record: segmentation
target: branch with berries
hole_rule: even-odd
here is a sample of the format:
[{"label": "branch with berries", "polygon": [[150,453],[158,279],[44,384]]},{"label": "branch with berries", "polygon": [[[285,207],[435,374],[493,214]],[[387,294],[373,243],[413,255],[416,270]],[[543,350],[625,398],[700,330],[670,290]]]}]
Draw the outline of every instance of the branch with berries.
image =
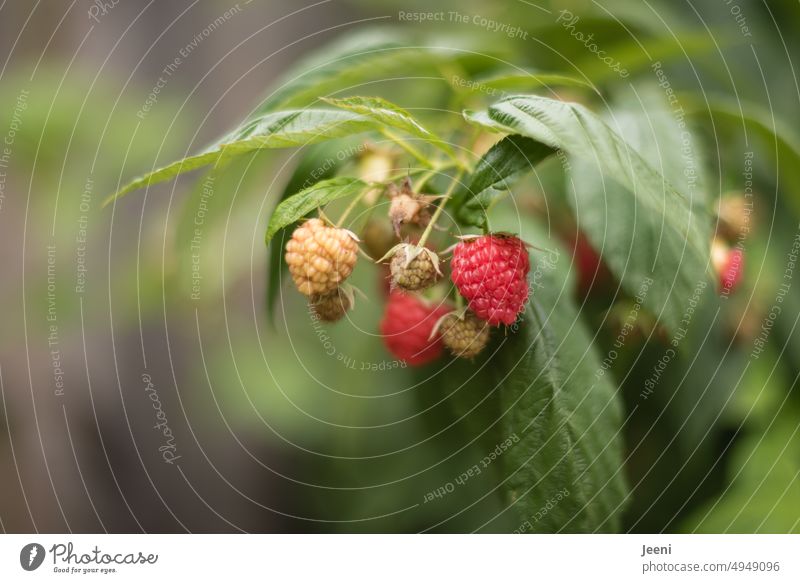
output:
[{"label": "branch with berries", "polygon": [[[642,94],[647,106],[622,117],[638,120],[627,133],[612,121],[620,105],[592,102],[594,87],[559,74],[548,79],[582,88],[569,102],[554,93],[507,95],[499,99],[467,90],[468,84],[446,84],[447,104],[420,109],[420,117],[379,96],[322,97],[318,94],[339,95],[404,61],[383,50],[365,51],[361,45],[350,54],[335,56],[335,74],[317,66],[311,84],[298,73],[231,133],[202,151],[136,178],[106,201],[114,204],[122,195],[203,167],[210,174],[227,172],[233,160],[270,149],[302,148],[296,168],[281,193],[271,192],[265,242],[268,249],[267,314],[271,313],[286,272],[319,320],[332,323],[345,320],[357,301],[384,301],[383,317],[375,324],[389,353],[412,366],[428,365],[450,352],[452,380],[493,393],[507,414],[485,422],[521,439],[501,461],[513,469],[504,486],[510,504],[535,512],[538,507],[531,490],[558,491],[570,475],[571,494],[548,519],[553,529],[568,524],[585,531],[614,529],[628,494],[620,472],[622,413],[617,388],[605,372],[585,314],[595,306],[604,325],[638,326],[636,338],[682,338],[687,301],[716,278],[720,293],[729,294],[742,282],[746,208],[727,197],[715,215],[708,191],[694,174],[683,170],[687,145],[676,124],[649,131],[653,119],[675,121],[663,95]],[[462,56],[415,47],[408,55],[416,68],[422,60],[446,68]],[[352,285],[355,270],[373,269],[380,279],[379,294],[362,293]],[[488,70],[497,83],[504,84],[501,72]],[[595,112],[610,106],[610,116]]]}]

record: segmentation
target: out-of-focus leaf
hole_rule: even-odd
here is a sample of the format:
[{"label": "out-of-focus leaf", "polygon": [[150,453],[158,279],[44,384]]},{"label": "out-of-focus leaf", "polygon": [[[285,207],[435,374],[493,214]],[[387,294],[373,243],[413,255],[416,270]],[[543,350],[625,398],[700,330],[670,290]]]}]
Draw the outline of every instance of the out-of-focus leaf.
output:
[{"label": "out-of-focus leaf", "polygon": [[226,217],[232,201],[226,194],[236,192],[247,193],[256,181],[263,180],[266,169],[259,157],[260,151],[233,159],[229,163],[213,167],[205,172],[203,176],[193,187],[191,193],[185,202],[176,231],[176,241],[179,246],[188,246],[198,226],[196,222],[201,220],[204,231],[214,227],[216,223]]},{"label": "out-of-focus leaf", "polygon": [[[596,83],[606,83],[616,80],[626,81],[634,74],[650,66],[655,62],[667,62],[677,59],[688,59],[714,49],[716,41],[721,41],[709,32],[701,33],[684,32],[677,38],[662,36],[642,40],[636,36],[622,43],[609,46],[606,52],[629,74],[623,77],[595,54],[588,51],[586,56],[574,65],[576,69]],[[722,40],[721,44],[729,44]]]},{"label": "out-of-focus leaf", "polygon": [[492,61],[485,56],[487,48],[461,36],[453,38],[438,38],[434,40],[416,39],[403,32],[386,28],[372,28],[366,30],[345,35],[338,41],[302,60],[288,72],[256,110],[256,115],[284,108],[306,107],[313,104],[318,98],[356,87],[370,81],[406,75],[437,74],[437,67],[448,64],[465,61]]},{"label": "out-of-focus leaf", "polygon": [[256,111],[256,115],[279,109],[308,106],[320,97],[331,93],[341,88],[354,86],[367,79],[386,74],[409,60],[412,56],[407,48],[411,42],[406,36],[392,31],[371,29],[367,31],[348,35],[303,59],[285,74],[283,78],[276,84],[277,88],[269,94]]},{"label": "out-of-focus leaf", "polygon": [[464,88],[472,92],[484,92],[488,89],[501,90],[499,91],[511,90],[515,92],[526,91],[543,87],[563,86],[568,87],[578,87],[596,90],[595,86],[590,81],[577,77],[562,74],[542,72],[532,70],[523,72],[518,71],[476,79]]},{"label": "out-of-focus leaf", "polygon": [[[708,117],[725,122],[723,128],[736,132],[748,142],[752,142],[752,136],[760,136],[768,147],[759,150],[759,155],[773,160],[774,165],[770,170],[778,174],[785,183],[786,192],[796,193],[800,192],[800,139],[790,123],[775,113],[755,103],[738,101],[728,97],[718,95],[709,97],[702,101],[688,96],[682,96],[688,112],[699,117]],[[796,212],[800,215],[800,198],[796,196],[785,196],[786,201],[793,206]]]},{"label": "out-of-focus leaf", "polygon": [[755,432],[738,446],[730,462],[731,481],[720,497],[699,510],[683,524],[684,530],[697,533],[800,533],[800,478],[797,461],[800,456],[800,433],[795,412],[788,409],[782,411],[771,420],[765,432]]},{"label": "out-of-focus leaf", "polygon": [[286,148],[301,146],[372,130],[379,129],[381,125],[367,117],[345,111],[318,109],[307,109],[266,114],[258,119],[249,122],[229,135],[220,142],[201,154],[190,156],[149,173],[134,180],[106,199],[104,205],[134,190],[173,178],[183,173],[212,164],[223,164],[227,158],[262,149]]}]

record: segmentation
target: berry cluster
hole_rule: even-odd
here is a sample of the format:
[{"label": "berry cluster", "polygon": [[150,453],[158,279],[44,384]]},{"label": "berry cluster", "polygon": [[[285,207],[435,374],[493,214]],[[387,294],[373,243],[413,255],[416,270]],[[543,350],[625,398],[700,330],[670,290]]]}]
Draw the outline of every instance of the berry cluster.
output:
[{"label": "berry cluster", "polygon": [[[406,236],[416,243],[401,242],[388,249],[378,263],[388,263],[389,290],[380,332],[387,348],[394,356],[414,366],[426,364],[440,357],[446,347],[453,356],[470,359],[478,355],[489,343],[491,327],[513,324],[524,309],[529,294],[528,277],[530,266],[527,247],[517,236],[501,233],[463,237],[454,247],[449,271],[453,285],[446,291],[437,284],[444,279],[443,260],[426,242],[436,216],[431,217],[428,207],[435,197],[413,194],[407,181],[401,188],[393,187],[387,193],[391,201],[386,229],[376,228],[376,218],[370,219],[362,233],[365,246],[372,257],[387,246],[387,230],[401,237],[403,229],[426,228],[420,237]],[[352,288],[344,282],[352,274],[359,250],[357,237],[348,230],[332,226],[318,218],[312,218],[297,227],[286,247],[285,258],[297,289],[309,298],[310,305],[321,320],[331,322],[339,321],[353,306]],[[456,305],[467,305],[454,310],[445,294],[453,294]]]},{"label": "berry cluster", "polygon": [[[504,233],[462,236],[454,247],[449,265],[427,241],[447,198],[415,193],[408,179],[400,185],[392,185],[381,191],[389,200],[387,216],[371,216],[361,232],[367,255],[380,265],[386,300],[385,312],[379,327],[387,349],[395,356],[411,365],[424,365],[440,357],[445,348],[455,356],[472,360],[488,345],[491,327],[514,324],[529,299],[528,277],[530,264],[527,245],[515,235]],[[321,218],[310,218],[296,228],[286,246],[285,260],[297,289],[306,296],[312,309],[321,320],[331,323],[342,319],[354,305],[353,287],[345,283],[353,271],[360,250],[358,237],[349,230],[332,225]],[[749,217],[742,217],[742,203],[725,199],[719,210],[720,225],[711,247],[712,263],[719,277],[719,290],[729,294],[740,284],[743,270],[743,254],[740,246],[731,248],[729,240],[747,230]],[[584,234],[576,230],[577,235],[566,239],[573,244],[577,271],[577,293],[584,298],[611,287],[615,278]],[[447,290],[441,283],[446,280],[447,266],[452,284]]]},{"label": "berry cluster", "polygon": [[453,356],[470,359],[478,355],[489,343],[490,327],[513,324],[524,309],[529,293],[527,277],[530,267],[527,248],[519,238],[505,234],[491,234],[482,236],[466,237],[455,246],[450,267],[452,281],[461,297],[467,301],[467,309],[453,311],[426,302],[422,296],[409,293],[430,288],[441,275],[438,256],[429,249],[403,243],[390,252],[391,291],[381,329],[386,345],[395,356],[413,365],[425,364],[438,357],[445,346]]}]

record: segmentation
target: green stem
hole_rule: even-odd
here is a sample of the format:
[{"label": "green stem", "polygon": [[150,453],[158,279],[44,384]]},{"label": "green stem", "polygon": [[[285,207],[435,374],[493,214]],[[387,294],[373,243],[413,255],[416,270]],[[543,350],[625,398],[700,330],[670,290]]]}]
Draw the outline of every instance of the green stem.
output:
[{"label": "green stem", "polygon": [[363,198],[366,194],[375,187],[371,185],[362,190],[348,205],[345,209],[342,214],[339,218],[336,224],[337,228],[341,227],[348,216],[355,207]]},{"label": "green stem", "polygon": [[[401,179],[407,176],[413,176],[419,174],[429,174],[432,176],[423,176],[417,184],[418,185],[424,185],[430,178],[436,174],[455,167],[457,165],[454,161],[438,164],[432,169],[414,168],[416,169],[408,169],[399,174],[392,175],[386,180],[378,184],[382,184],[386,185]],[[420,187],[416,186],[416,190],[418,191]]]},{"label": "green stem", "polygon": [[403,139],[392,132],[385,129],[382,132],[387,138],[391,140],[426,167],[430,167],[431,165],[430,160],[414,147]]},{"label": "green stem", "polygon": [[463,311],[464,307],[465,307],[464,300],[463,296],[457,291],[455,293],[456,310],[460,312]]},{"label": "green stem", "polygon": [[435,224],[440,217],[446,205],[453,193],[460,180],[463,171],[459,170],[453,178],[446,192],[443,196],[440,204],[437,208],[417,244],[418,247],[424,247],[424,246],[432,231]]},{"label": "green stem", "polygon": [[427,169],[423,169],[421,168],[411,169],[410,168],[400,173],[391,176],[386,180],[381,183],[387,185],[390,183],[395,182],[405,177],[424,173],[430,171]]},{"label": "green stem", "polygon": [[431,170],[425,173],[417,182],[414,186],[415,192],[420,193],[422,189],[429,180],[440,171],[436,168],[435,170]]}]

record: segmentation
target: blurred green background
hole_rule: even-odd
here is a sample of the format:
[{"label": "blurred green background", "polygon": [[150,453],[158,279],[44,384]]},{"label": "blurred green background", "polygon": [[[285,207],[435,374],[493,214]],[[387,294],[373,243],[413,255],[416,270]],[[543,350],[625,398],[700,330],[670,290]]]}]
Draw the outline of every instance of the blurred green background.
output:
[{"label": "blurred green background", "polygon": [[[584,76],[599,88],[599,94],[573,93],[601,114],[655,83],[651,62],[661,60],[673,87],[702,114],[694,116],[706,153],[706,179],[710,200],[744,187],[742,152],[754,151],[755,227],[747,241],[746,286],[734,297],[703,305],[679,365],[668,368],[654,399],[640,400],[641,385],[663,353],[663,345],[641,340],[612,369],[626,401],[626,476],[632,492],[622,528],[636,532],[800,532],[800,448],[796,383],[800,367],[800,296],[793,284],[758,359],[751,354],[780,287],[800,219],[800,142],[794,134],[800,101],[795,65],[800,9],[797,1],[563,1],[438,2],[435,11],[456,11],[470,21],[410,22],[400,14],[432,10],[429,3],[406,0],[305,2],[204,0],[37,3],[13,0],[0,6],[0,136],[6,136],[0,181],[2,287],[0,481],[0,525],[6,532],[231,532],[377,532],[513,530],[517,525],[492,520],[502,504],[484,484],[469,482],[455,493],[425,504],[425,494],[452,480],[483,455],[448,402],[407,369],[360,370],[360,363],[392,362],[377,336],[380,301],[360,301],[352,321],[329,327],[322,341],[298,293],[281,294],[274,326],[265,318],[266,256],[263,238],[268,212],[303,154],[292,151],[249,157],[217,180],[212,197],[204,197],[196,176],[151,188],[102,209],[102,199],[132,177],[199,149],[247,116],[299,60],[326,44],[361,35],[408,34],[423,46],[478,47],[499,64]],[[398,80],[376,85],[374,90],[408,107],[443,107],[434,76],[419,63]],[[557,21],[564,9],[631,73],[626,79],[615,74]],[[165,463],[153,405],[156,398],[174,436],[171,444],[180,464]],[[474,16],[521,26],[527,38],[514,38],[471,23]],[[199,298],[194,298],[192,228],[202,218]],[[353,277],[360,288],[375,290],[378,271],[362,266]],[[601,329],[596,338],[601,351],[612,345],[613,333]],[[712,116],[703,115],[711,101],[720,105]],[[605,309],[586,306],[587,320]],[[552,168],[553,191],[563,178]],[[164,73],[177,56],[181,65]]]}]

